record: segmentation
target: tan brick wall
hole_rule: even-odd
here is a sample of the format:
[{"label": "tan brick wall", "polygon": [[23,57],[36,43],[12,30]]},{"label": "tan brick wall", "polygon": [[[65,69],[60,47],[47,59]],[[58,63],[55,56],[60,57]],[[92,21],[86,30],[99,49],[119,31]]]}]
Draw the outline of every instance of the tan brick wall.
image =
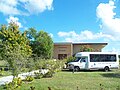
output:
[{"label": "tan brick wall", "polygon": [[67,54],[67,58],[68,57],[72,55],[72,44],[62,44],[64,45],[61,44],[59,45],[54,45],[54,47],[53,58],[58,59],[58,54]]}]

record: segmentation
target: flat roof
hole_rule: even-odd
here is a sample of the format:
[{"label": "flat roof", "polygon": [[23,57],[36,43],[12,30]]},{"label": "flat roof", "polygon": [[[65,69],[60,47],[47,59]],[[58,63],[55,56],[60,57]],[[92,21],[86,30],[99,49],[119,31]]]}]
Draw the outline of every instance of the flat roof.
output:
[{"label": "flat roof", "polygon": [[108,45],[108,43],[78,43],[66,42],[56,42],[58,43],[54,43],[54,45],[71,45],[69,44],[76,45]]},{"label": "flat roof", "polygon": [[108,45],[108,43],[71,43],[74,45]]},{"label": "flat roof", "polygon": [[71,42],[56,42],[58,43],[54,43],[54,45],[71,45],[73,43]]}]

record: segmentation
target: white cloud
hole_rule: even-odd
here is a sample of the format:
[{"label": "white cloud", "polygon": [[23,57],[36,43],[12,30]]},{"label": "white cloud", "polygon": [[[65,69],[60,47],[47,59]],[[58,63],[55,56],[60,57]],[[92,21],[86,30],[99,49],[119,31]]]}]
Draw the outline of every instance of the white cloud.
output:
[{"label": "white cloud", "polygon": [[0,0],[0,12],[1,12],[6,15],[23,15],[34,14],[38,13],[37,14],[45,11],[46,10],[53,10],[52,4],[53,2],[53,0]]},{"label": "white cloud", "polygon": [[52,6],[53,0],[30,0],[25,3],[25,7],[29,12],[33,14],[34,13],[40,13],[46,10],[52,10],[54,8]]},{"label": "white cloud", "polygon": [[96,11],[97,16],[100,21],[101,25],[100,23],[100,27],[101,31],[97,33],[93,33],[92,31],[87,30],[81,31],[78,35],[75,31],[63,32],[58,32],[58,36],[61,37],[65,38],[65,42],[66,41],[78,42],[88,40],[93,40],[102,39],[106,41],[111,41],[109,40],[115,41],[120,40],[120,18],[117,18],[115,17],[117,13],[114,12],[114,9],[118,7],[115,6],[115,1],[111,0],[108,1],[110,2],[106,3],[100,3],[97,8]]},{"label": "white cloud", "polygon": [[92,33],[94,32],[87,30],[83,30],[85,31],[81,31],[80,34],[78,34],[74,31],[64,32],[59,31],[61,32],[58,32],[58,36],[61,37],[62,37],[66,40],[64,41],[73,42],[81,42],[87,40],[96,40],[102,38],[109,38],[114,39],[110,36],[112,35],[103,34],[102,32],[96,33]]},{"label": "white cloud", "polygon": [[111,35],[111,37],[115,40],[119,40],[120,36],[120,18],[116,18],[115,15],[116,17],[116,13],[114,11],[115,8],[118,8],[115,6],[115,2],[112,0],[110,0],[109,3],[103,3],[99,4],[96,10],[97,12],[97,16],[98,18],[101,22],[100,27],[103,33]]},{"label": "white cloud", "polygon": [[11,16],[7,19],[6,20],[8,23],[13,22],[14,22],[20,27],[18,28],[22,28],[23,27],[21,23],[19,22],[19,18]]},{"label": "white cloud", "polygon": [[76,36],[78,35],[74,32],[76,31],[72,31],[68,32],[58,32],[58,34],[60,37],[64,37],[68,36],[68,37],[72,36]]},{"label": "white cloud", "polygon": [[17,0],[1,0],[0,3],[0,12],[1,12],[6,15],[6,14],[11,15],[16,15],[20,14],[20,11],[16,8],[17,4]]},{"label": "white cloud", "polygon": [[50,37],[53,38],[53,34],[51,33],[49,33]]}]

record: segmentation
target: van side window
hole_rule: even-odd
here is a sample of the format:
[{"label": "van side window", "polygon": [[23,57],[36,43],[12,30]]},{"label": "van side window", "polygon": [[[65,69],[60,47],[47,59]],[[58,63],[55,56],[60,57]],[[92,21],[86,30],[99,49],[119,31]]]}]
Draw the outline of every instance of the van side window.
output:
[{"label": "van side window", "polygon": [[116,62],[117,58],[116,60],[116,55],[114,54],[90,54],[90,62]]}]

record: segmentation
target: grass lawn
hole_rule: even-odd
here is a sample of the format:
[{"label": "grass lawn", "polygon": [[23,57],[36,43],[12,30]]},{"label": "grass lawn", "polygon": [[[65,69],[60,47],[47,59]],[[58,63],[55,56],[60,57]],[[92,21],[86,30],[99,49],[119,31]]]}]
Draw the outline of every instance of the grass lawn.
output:
[{"label": "grass lawn", "polygon": [[[33,86],[35,87],[35,90],[48,90],[48,86],[49,88],[50,86],[51,90],[120,90],[120,70],[117,70],[108,72],[98,71],[85,71],[87,72],[82,71],[73,73],[71,72],[64,71],[56,73],[54,77],[52,78],[48,78],[36,79],[30,83],[23,83],[23,84],[20,90],[30,90],[30,87]],[[100,87],[100,84],[104,85]],[[119,85],[119,89],[115,89],[118,87]],[[2,87],[0,87],[0,90],[2,90]]]},{"label": "grass lawn", "polygon": [[[55,74],[54,77],[50,78],[46,78],[38,79],[33,80],[31,83],[23,83],[20,89],[21,90],[30,90],[31,85],[32,86],[35,87],[35,90],[48,90],[48,86],[49,88],[50,86],[51,90],[120,90],[120,69],[118,70],[114,70],[109,72],[99,71],[82,71],[73,73],[68,71],[62,71]],[[12,73],[8,71],[6,71],[8,72],[4,71],[3,74],[4,76],[9,75]],[[4,65],[7,63],[5,62],[0,62],[0,66]],[[2,86],[0,86],[0,90],[4,90]],[[116,88],[119,86],[119,89]],[[4,77],[2,76],[0,76],[0,77]],[[102,86],[99,85],[102,84]]]}]

